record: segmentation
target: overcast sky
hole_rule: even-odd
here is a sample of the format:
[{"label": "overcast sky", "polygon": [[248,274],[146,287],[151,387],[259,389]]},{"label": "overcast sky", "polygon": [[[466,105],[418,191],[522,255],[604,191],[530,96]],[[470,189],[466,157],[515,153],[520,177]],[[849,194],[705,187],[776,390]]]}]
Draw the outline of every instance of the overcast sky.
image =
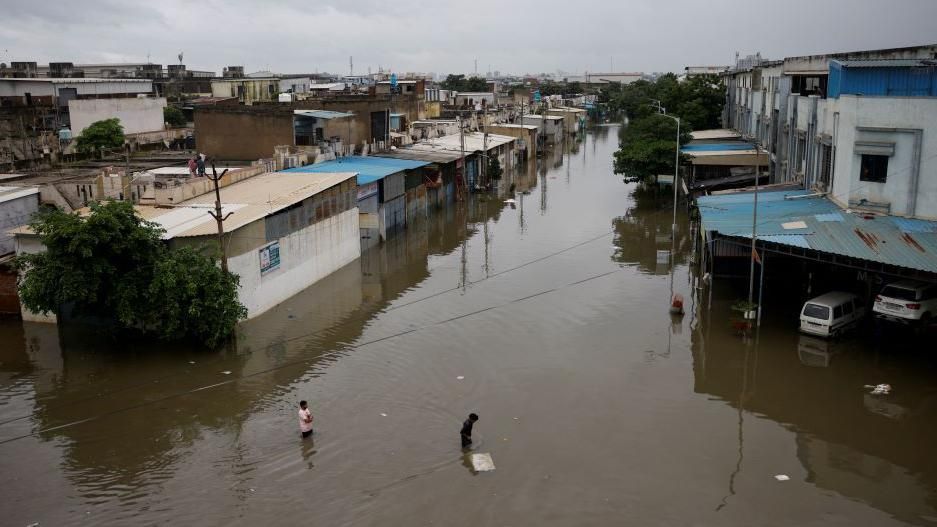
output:
[{"label": "overcast sky", "polygon": [[181,50],[188,69],[209,69],[220,73],[224,65],[243,65],[248,72],[267,69],[280,73],[327,71],[347,74],[352,55],[356,74],[380,67],[398,72],[472,73],[476,57],[480,75],[494,69],[503,73],[609,71],[677,71],[688,65],[732,64],[736,50],[744,55],[758,51],[768,58],[817,53],[904,46],[937,42],[937,0],[536,0],[475,0],[470,2],[399,0],[313,0],[282,2],[259,0],[75,0],[49,3],[30,0],[0,0],[0,63],[16,60],[90,62],[136,62],[175,63]]}]

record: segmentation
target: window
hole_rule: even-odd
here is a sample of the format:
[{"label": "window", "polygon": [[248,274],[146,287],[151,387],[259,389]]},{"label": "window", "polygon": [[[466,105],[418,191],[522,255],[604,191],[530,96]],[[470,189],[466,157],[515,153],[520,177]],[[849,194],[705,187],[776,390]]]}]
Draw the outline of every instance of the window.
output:
[{"label": "window", "polygon": [[805,305],[803,311],[803,315],[807,317],[819,319],[823,320],[827,320],[829,316],[829,308],[818,304],[809,303]]},{"label": "window", "polygon": [[844,315],[848,315],[852,314],[853,310],[853,301],[850,300],[843,304],[843,313]]},{"label": "window", "polygon": [[888,156],[879,155],[863,154],[861,160],[860,177],[860,181],[885,183],[887,175]]},{"label": "window", "polygon": [[842,318],[843,314],[843,307],[844,306],[840,305],[834,308],[833,316],[834,320],[837,319]]}]

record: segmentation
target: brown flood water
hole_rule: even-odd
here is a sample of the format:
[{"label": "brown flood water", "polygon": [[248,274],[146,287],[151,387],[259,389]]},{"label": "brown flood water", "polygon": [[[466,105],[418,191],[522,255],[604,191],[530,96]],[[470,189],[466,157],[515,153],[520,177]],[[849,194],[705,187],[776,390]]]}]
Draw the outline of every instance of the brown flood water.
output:
[{"label": "brown flood water", "polygon": [[[219,353],[161,345],[119,345],[76,330],[15,322],[0,322],[0,512],[3,525],[181,524],[185,525],[713,525],[925,525],[937,523],[937,365],[926,354],[863,336],[828,344],[798,336],[792,318],[770,310],[757,340],[744,341],[731,331],[728,305],[745,293],[718,279],[711,299],[694,274],[693,236],[684,213],[680,215],[675,272],[656,262],[656,250],[669,248],[670,208],[611,174],[617,127],[597,127],[567,153],[560,149],[514,180],[519,193],[515,207],[496,197],[437,214],[241,329],[236,347]],[[479,412],[474,449],[491,454],[497,470],[475,474],[459,447],[458,430],[469,411]],[[300,441],[295,408],[299,399],[309,399],[317,430],[312,440]],[[687,314],[673,321],[666,311],[671,287],[687,298]],[[883,382],[895,386],[887,399],[867,396],[863,385]]]}]

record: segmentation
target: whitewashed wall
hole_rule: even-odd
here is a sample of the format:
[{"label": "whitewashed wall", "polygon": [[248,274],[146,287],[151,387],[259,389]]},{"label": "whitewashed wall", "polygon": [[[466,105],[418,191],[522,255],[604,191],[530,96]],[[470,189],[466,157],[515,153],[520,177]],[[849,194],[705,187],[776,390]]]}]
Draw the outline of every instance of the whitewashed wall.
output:
[{"label": "whitewashed wall", "polygon": [[113,118],[119,118],[126,134],[160,131],[164,129],[164,119],[163,110],[167,104],[165,98],[115,98],[113,99],[86,99],[72,100],[68,102],[71,127],[72,133],[76,136],[88,126],[97,121]]},{"label": "whitewashed wall", "polygon": [[280,267],[261,277],[259,250],[252,250],[228,260],[230,271],[240,276],[239,298],[248,310],[248,318],[253,318],[298,293],[338,269],[360,257],[359,212],[357,207],[319,222],[279,239],[280,247]]}]

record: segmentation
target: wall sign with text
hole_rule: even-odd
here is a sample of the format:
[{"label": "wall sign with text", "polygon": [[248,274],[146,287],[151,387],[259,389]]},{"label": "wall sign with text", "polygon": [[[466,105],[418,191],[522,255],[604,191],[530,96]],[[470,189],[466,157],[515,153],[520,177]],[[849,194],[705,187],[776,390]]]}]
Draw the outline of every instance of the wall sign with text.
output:
[{"label": "wall sign with text", "polygon": [[259,249],[260,269],[261,276],[262,276],[279,268],[280,264],[280,249],[279,242],[277,241]]}]

